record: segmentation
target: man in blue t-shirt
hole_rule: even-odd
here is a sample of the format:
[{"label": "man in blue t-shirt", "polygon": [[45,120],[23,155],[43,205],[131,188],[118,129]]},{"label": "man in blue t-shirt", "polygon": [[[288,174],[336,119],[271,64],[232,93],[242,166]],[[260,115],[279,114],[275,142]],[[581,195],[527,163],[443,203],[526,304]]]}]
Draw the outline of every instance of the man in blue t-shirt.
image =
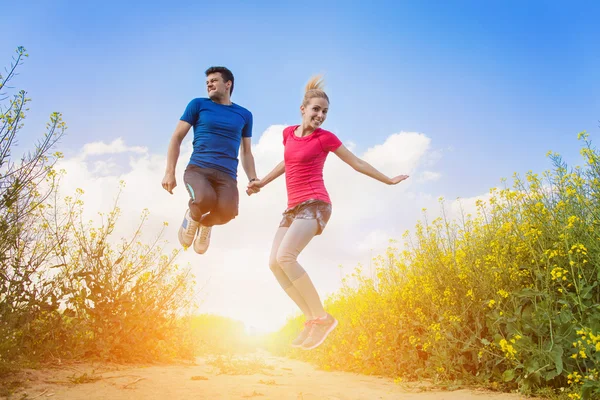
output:
[{"label": "man in blue t-shirt", "polygon": [[211,67],[205,71],[208,98],[196,98],[189,102],[173,134],[168,148],[166,172],[162,182],[163,188],[172,194],[172,190],[176,187],[175,169],[182,141],[192,126],[194,127],[193,152],[183,178],[190,197],[185,215],[178,235],[181,245],[188,248],[193,242],[195,252],[204,254],[208,248],[212,226],[225,224],[238,215],[239,194],[237,184],[238,155],[241,160],[243,168],[250,182],[256,179],[255,164],[251,149],[251,143],[253,119],[251,112],[230,100],[234,85],[234,76],[226,67]]}]

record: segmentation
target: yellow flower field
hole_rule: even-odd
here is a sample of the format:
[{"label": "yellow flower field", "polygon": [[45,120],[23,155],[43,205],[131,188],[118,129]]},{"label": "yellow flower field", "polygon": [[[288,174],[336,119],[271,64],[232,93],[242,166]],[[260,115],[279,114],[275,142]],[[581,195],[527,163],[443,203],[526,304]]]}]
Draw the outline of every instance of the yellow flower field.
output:
[{"label": "yellow flower field", "polygon": [[558,154],[548,153],[555,167],[541,176],[529,172],[524,180],[515,175],[512,187],[491,190],[489,202],[479,201],[477,215],[464,215],[461,221],[450,221],[443,216],[430,222],[426,218],[416,226],[413,234],[405,233],[403,251],[393,241],[386,253],[375,258],[376,272],[369,278],[359,268],[344,280],[344,288],[326,301],[328,311],[339,319],[340,324],[323,346],[309,353],[290,349],[288,343],[301,327],[302,316],[292,320],[272,338],[271,349],[276,352],[311,361],[326,369],[337,369],[390,376],[403,380],[426,378],[442,381],[452,380],[506,389],[518,389],[525,393],[553,394],[574,399],[599,397],[598,369],[600,362],[600,296],[598,264],[600,255],[600,156],[584,132],[579,135],[586,166],[568,170]]}]

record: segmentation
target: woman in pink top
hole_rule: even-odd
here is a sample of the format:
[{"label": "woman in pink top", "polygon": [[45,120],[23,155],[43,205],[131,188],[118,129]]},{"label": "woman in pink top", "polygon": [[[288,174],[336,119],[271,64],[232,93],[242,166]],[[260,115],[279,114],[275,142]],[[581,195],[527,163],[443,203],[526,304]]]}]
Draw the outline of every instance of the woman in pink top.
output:
[{"label": "woman in pink top", "polygon": [[322,89],[322,80],[318,77],[313,77],[307,84],[304,98],[300,109],[302,117],[302,124],[287,127],[283,131],[284,160],[262,179],[253,181],[248,185],[247,194],[257,193],[270,182],[285,173],[288,203],[272,245],[270,260],[270,267],[278,281],[287,294],[297,305],[306,317],[305,328],[292,343],[292,346],[312,349],[320,345],[337,324],[337,320],[324,310],[321,300],[309,276],[297,261],[298,256],[314,236],[321,234],[331,215],[332,209],[331,202],[323,180],[323,167],[328,154],[332,152],[357,171],[389,185],[394,185],[408,178],[407,174],[390,178],[380,172],[372,166],[349,151],[333,133],[320,128],[326,119],[329,108],[329,98]]}]

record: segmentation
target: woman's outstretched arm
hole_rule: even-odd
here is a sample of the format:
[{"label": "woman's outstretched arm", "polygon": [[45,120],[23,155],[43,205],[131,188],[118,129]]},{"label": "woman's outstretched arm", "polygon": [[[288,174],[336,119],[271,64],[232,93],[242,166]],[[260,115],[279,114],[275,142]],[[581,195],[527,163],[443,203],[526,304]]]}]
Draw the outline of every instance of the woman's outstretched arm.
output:
[{"label": "woman's outstretched arm", "polygon": [[340,145],[334,152],[340,159],[349,165],[355,170],[374,179],[389,185],[394,185],[408,178],[408,175],[399,175],[392,178],[389,177],[379,171],[367,162],[359,158],[355,155],[343,145]]}]

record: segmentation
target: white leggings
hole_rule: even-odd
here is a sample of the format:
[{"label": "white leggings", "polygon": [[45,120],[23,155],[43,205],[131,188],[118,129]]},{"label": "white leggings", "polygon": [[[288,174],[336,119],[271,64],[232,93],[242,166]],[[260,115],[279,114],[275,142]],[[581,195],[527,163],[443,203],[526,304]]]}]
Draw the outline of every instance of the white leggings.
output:
[{"label": "white leggings", "polygon": [[294,281],[302,276],[305,272],[301,265],[296,261],[299,254],[316,234],[318,230],[319,226],[316,219],[295,219],[289,227],[280,227],[277,231],[272,246],[269,264],[272,271],[281,286],[285,290],[292,286]]}]

